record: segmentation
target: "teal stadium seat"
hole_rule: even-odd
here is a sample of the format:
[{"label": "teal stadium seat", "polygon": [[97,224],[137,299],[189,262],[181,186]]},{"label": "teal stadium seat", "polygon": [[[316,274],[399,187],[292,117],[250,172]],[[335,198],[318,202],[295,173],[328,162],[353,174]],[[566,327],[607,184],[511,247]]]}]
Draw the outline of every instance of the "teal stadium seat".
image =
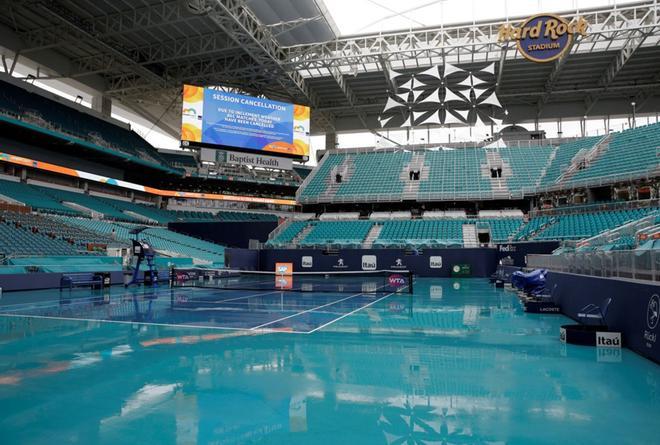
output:
[{"label": "teal stadium seat", "polygon": [[575,240],[587,238],[594,236],[606,230],[609,230],[631,221],[643,218],[656,209],[644,208],[646,209],[637,209],[593,212],[553,216],[550,224],[536,234],[532,239],[541,240]]},{"label": "teal stadium seat", "polygon": [[569,182],[586,181],[599,178],[636,175],[648,172],[658,167],[658,148],[660,144],[660,123],[649,125],[623,131],[619,133],[613,133],[609,145],[587,168],[577,171],[569,178]]},{"label": "teal stadium seat", "polygon": [[353,162],[354,169],[350,177],[339,186],[337,196],[345,197],[349,196],[364,195],[373,196],[375,200],[380,196],[401,195],[404,185],[400,178],[402,166],[410,162],[412,155],[409,151],[397,151],[393,152],[380,152],[360,153],[351,155]]},{"label": "teal stadium seat", "polygon": [[359,247],[363,242],[374,223],[371,221],[365,221],[360,220],[356,221],[319,221],[312,224],[314,228],[298,243],[302,246],[327,245],[336,245],[348,247]]},{"label": "teal stadium seat", "polygon": [[404,246],[425,247],[438,247],[461,246],[463,245],[462,227],[466,220],[454,219],[440,219],[436,220],[419,220],[385,221],[379,236],[374,242],[374,246],[381,247],[400,247]]},{"label": "teal stadium seat", "polygon": [[561,145],[556,148],[554,152],[554,157],[552,157],[540,182],[540,186],[546,186],[554,184],[570,165],[572,160],[579,151],[585,149],[591,149],[603,136],[581,138]]},{"label": "teal stadium seat", "polygon": [[[25,90],[8,82],[0,81],[0,108],[4,109],[8,114],[19,118],[28,114],[34,114],[50,124],[43,129],[52,132],[54,128],[64,137],[71,136],[84,140],[104,151],[124,157],[130,157],[139,162],[145,162],[156,168],[165,169],[175,173],[180,172],[171,168],[166,160],[155,148],[133,131],[128,129],[67,106],[59,102]],[[96,144],[99,139],[103,141],[102,145]]]},{"label": "teal stadium seat", "polygon": [[483,175],[482,168],[487,162],[485,149],[473,148],[432,151],[425,152],[424,163],[429,172],[428,179],[420,181],[418,197],[429,194],[442,199],[449,199],[459,196],[467,197],[490,194],[492,187],[489,179]]},{"label": "teal stadium seat", "polygon": [[532,189],[537,186],[543,170],[546,166],[553,150],[552,146],[540,146],[538,147],[523,147],[501,148],[499,150],[502,160],[508,163],[511,168],[511,176],[506,179],[507,187],[510,192],[520,192],[524,189]]},{"label": "teal stadium seat", "polygon": [[60,201],[45,193],[41,190],[42,188],[23,183],[10,181],[0,180],[0,194],[38,210],[54,213],[69,215],[78,215],[81,213],[61,204]]},{"label": "teal stadium seat", "polygon": [[310,224],[308,221],[292,221],[286,224],[289,224],[283,229],[273,238],[267,241],[266,245],[273,247],[282,247],[292,242],[294,238],[298,235],[303,228]]}]

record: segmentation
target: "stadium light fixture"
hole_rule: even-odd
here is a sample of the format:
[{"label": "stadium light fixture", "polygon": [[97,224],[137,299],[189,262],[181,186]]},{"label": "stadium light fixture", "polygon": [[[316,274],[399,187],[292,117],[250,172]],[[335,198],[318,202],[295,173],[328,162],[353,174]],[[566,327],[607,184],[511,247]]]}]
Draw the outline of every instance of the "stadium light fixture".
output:
[{"label": "stadium light fixture", "polygon": [[635,128],[636,128],[636,103],[635,101],[631,101],[632,113],[632,127]]}]

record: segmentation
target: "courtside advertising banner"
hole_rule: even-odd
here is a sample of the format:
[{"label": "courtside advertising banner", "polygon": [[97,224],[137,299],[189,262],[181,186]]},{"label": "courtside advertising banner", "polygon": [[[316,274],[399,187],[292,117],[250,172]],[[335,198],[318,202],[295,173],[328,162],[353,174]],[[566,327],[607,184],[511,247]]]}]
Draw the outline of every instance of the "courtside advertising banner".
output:
[{"label": "courtside advertising banner", "polygon": [[218,146],[234,148],[245,151],[255,151],[303,159],[308,159],[309,153],[310,112],[309,107],[264,99],[184,84],[183,94],[182,125],[181,141],[184,146],[194,145],[212,147]]}]

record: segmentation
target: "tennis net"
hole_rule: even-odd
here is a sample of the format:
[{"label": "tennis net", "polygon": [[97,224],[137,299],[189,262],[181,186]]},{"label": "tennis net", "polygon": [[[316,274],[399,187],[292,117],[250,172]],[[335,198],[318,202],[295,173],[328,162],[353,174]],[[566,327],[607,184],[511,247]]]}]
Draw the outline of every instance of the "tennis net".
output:
[{"label": "tennis net", "polygon": [[285,275],[266,271],[248,271],[224,269],[190,268],[172,268],[170,275],[170,287],[179,287],[210,288],[228,290],[271,290],[301,292],[364,293],[368,294],[391,293],[395,292],[404,293],[413,293],[413,272],[396,270],[363,271],[355,272],[350,271],[332,272],[295,272],[289,275]]}]

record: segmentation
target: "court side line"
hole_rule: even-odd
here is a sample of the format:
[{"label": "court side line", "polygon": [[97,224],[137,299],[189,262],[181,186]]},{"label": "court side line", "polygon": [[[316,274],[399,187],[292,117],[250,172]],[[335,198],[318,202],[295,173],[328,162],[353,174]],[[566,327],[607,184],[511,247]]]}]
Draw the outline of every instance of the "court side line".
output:
[{"label": "court side line", "polygon": [[378,299],[352,311],[348,313],[344,314],[337,318],[330,321],[311,330],[306,332],[306,334],[310,334],[330,325],[335,323],[340,320],[357,312],[373,305],[389,297],[395,293],[393,292]]},{"label": "court side line", "polygon": [[[61,299],[59,300],[46,300],[33,303],[22,303],[14,305],[0,306],[0,314],[23,311],[31,309],[45,309],[53,307],[63,307],[61,306],[71,307],[78,305],[89,304],[92,298],[99,298],[94,295],[89,297],[80,297],[73,299],[67,303],[62,303]],[[187,301],[187,303],[207,303],[220,304],[228,301],[232,301],[266,295],[279,293],[279,291],[272,291],[261,293],[215,301],[211,302],[197,299]],[[157,303],[163,303],[169,305],[172,291],[168,289],[163,292],[159,297],[165,297],[169,299],[161,298],[150,299],[148,294],[139,294],[131,295],[131,298],[138,298],[142,302],[151,300]],[[112,301],[127,296],[120,294],[112,295],[109,304],[126,303],[131,301],[124,301],[118,302]],[[25,316],[31,316],[36,317],[36,315],[25,314]],[[179,310],[183,308],[175,308],[172,310]]]},{"label": "court side line", "polygon": [[175,328],[185,328],[206,329],[223,330],[246,331],[250,331],[250,328],[242,328],[202,325],[176,324],[149,322],[128,321],[120,320],[95,319],[85,318],[64,317],[36,315],[28,315],[5,313],[0,313],[0,317],[25,318],[45,319],[56,320],[87,322],[114,323],[115,324],[143,325],[168,327]]},{"label": "court side line", "polygon": [[[269,292],[261,293],[248,295],[248,296],[237,297],[233,298],[216,301],[195,300],[195,299],[184,302],[186,303],[202,303],[217,304],[221,304],[227,302],[250,298],[258,296],[262,296],[272,294],[276,294],[280,291],[271,291]],[[197,309],[173,308],[175,310],[184,310],[191,311]],[[210,308],[206,308],[203,310],[213,310]]]},{"label": "court side line", "polygon": [[[44,319],[66,321],[91,322],[122,324],[128,324],[145,325],[175,328],[187,328],[205,330],[203,329],[216,330],[227,330],[234,331],[253,332],[252,328],[241,328],[217,326],[182,324],[175,324],[148,322],[129,321],[119,320],[94,319],[86,318],[61,317],[53,316],[28,315],[5,313],[0,313],[0,318],[4,317],[13,318],[25,318]],[[299,335],[309,333],[305,331],[295,331],[297,330],[288,331],[276,329],[270,329],[266,328],[261,331],[265,333],[282,334],[292,334]]]},{"label": "court side line", "polygon": [[[0,306],[0,311],[4,308],[8,308],[8,310],[22,310],[28,308],[34,307],[35,305],[51,303],[59,303],[54,305],[38,306],[41,307],[49,307],[63,304],[62,300],[65,296],[61,296],[56,299],[38,300],[40,301],[21,303],[17,303]],[[96,298],[103,297],[103,294],[95,294],[97,295],[81,296],[75,296],[70,298],[68,305],[89,303],[89,300]],[[150,294],[146,294],[144,293],[131,295],[134,297],[141,297],[145,299],[150,299],[146,296],[155,295],[163,295],[167,293],[168,298],[171,292],[169,287],[167,288],[161,288],[162,292],[160,290]],[[116,293],[104,294],[109,295],[111,299],[128,296],[124,293]],[[64,290],[63,293],[68,291]]]},{"label": "court side line", "polygon": [[251,330],[255,330],[287,319],[313,311],[319,309],[341,302],[364,294],[361,292],[332,302],[302,311],[294,313],[294,314],[271,321],[255,327],[251,328]]}]

